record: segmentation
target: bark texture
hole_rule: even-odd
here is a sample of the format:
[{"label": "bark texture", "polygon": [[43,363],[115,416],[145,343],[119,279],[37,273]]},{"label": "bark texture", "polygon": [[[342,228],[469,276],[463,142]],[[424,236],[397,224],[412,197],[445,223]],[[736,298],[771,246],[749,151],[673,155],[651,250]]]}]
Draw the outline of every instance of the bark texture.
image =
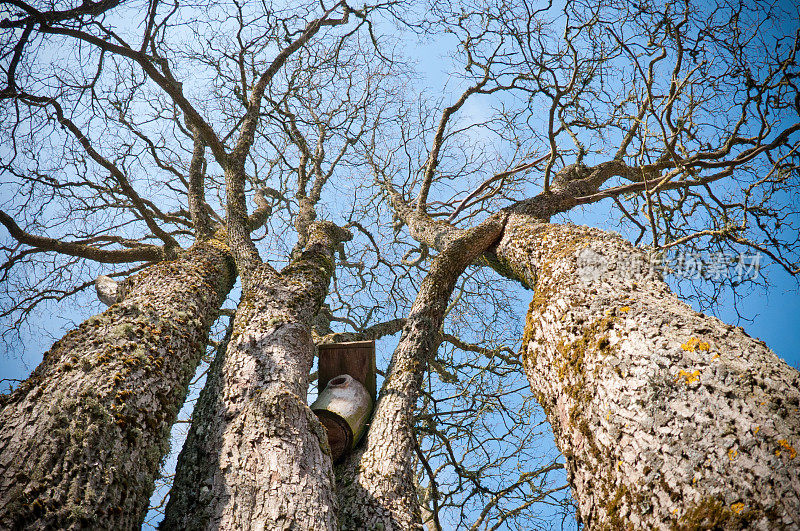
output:
[{"label": "bark texture", "polygon": [[498,239],[503,230],[504,216],[498,215],[491,218],[479,226],[449,241],[444,249],[432,262],[430,271],[424,280],[406,321],[399,344],[396,349],[368,432],[365,446],[355,452],[340,468],[337,492],[340,504],[339,522],[341,529],[422,529],[420,509],[414,481],[415,445],[413,427],[414,415],[427,363],[435,353],[441,337],[440,332],[447,303],[459,277],[470,264]]},{"label": "bark texture", "polygon": [[183,402],[189,382],[204,351],[210,327],[236,276],[228,247],[214,240],[196,245],[174,261],[158,263],[125,281],[125,298],[101,314],[91,318],[56,342],[30,377],[11,394],[0,398],[0,528],[34,529],[57,528],[135,529],[142,524],[160,461],[169,449],[170,429]]},{"label": "bark texture", "polygon": [[498,259],[535,290],[527,321],[521,354],[529,380],[553,427],[557,444],[564,454],[581,521],[589,528],[781,529],[800,528],[800,374],[772,353],[764,343],[746,335],[743,330],[696,312],[677,298],[660,278],[649,271],[644,254],[616,235],[584,227],[531,222],[528,216],[512,215],[496,251]]},{"label": "bark texture", "polygon": [[308,246],[299,258],[279,273],[265,263],[250,270],[251,277],[236,314],[233,332],[223,359],[217,362],[218,373],[209,376],[209,385],[198,404],[189,438],[179,458],[175,483],[161,528],[167,529],[335,529],[335,506],[331,460],[324,428],[305,403],[314,351],[310,330],[312,319],[324,299],[333,269],[333,250],[350,235],[327,222],[313,224]]}]

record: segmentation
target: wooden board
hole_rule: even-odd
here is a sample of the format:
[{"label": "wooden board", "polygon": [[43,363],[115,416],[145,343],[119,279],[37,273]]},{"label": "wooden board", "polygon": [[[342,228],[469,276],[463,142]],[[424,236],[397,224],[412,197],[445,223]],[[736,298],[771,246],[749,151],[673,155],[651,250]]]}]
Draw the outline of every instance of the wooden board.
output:
[{"label": "wooden board", "polygon": [[348,374],[358,381],[363,384],[372,397],[374,403],[376,399],[376,375],[375,340],[354,342],[318,345],[318,375],[318,388],[320,392],[324,389],[332,378],[342,374]]}]

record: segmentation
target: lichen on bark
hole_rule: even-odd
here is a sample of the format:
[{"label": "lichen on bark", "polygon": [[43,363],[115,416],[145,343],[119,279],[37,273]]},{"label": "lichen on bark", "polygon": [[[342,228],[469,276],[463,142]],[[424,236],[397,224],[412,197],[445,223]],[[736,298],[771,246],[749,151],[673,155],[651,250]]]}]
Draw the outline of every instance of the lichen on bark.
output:
[{"label": "lichen on bark", "polygon": [[88,527],[112,529],[137,528],[143,520],[161,460],[168,450],[171,426],[184,399],[188,383],[204,350],[210,327],[236,276],[231,257],[224,247],[200,244],[183,253],[177,260],[155,264],[127,280],[125,298],[68,333],[51,348],[33,374],[10,395],[4,396],[0,420],[0,527],[30,529]]},{"label": "lichen on bark", "polygon": [[267,264],[251,265],[230,338],[224,351],[212,367],[208,385],[198,404],[191,430],[178,461],[175,483],[161,527],[167,529],[335,529],[335,505],[331,459],[324,428],[305,403],[314,352],[310,329],[313,318],[324,300],[333,270],[333,252],[342,241],[349,239],[349,233],[329,222],[315,222],[310,228],[308,242],[303,252],[279,273]]},{"label": "lichen on bark", "polygon": [[[528,313],[521,355],[529,380],[553,427],[557,444],[566,457],[568,474],[577,502],[579,519],[588,526],[601,528],[642,527],[689,529],[700,527],[770,529],[800,527],[800,460],[791,450],[800,440],[800,374],[741,329],[696,312],[676,297],[659,277],[644,266],[647,256],[616,235],[587,227],[526,222],[522,217],[510,220],[496,253],[501,261],[536,272],[536,291]],[[616,258],[627,257],[640,267],[625,268]],[[592,268],[581,261],[591,252]]]},{"label": "lichen on bark", "polygon": [[421,514],[414,480],[415,446],[413,428],[414,414],[425,370],[430,359],[434,356],[440,340],[440,332],[448,301],[459,277],[470,264],[496,242],[503,230],[506,215],[500,214],[491,217],[476,227],[449,240],[442,252],[432,260],[429,273],[423,281],[405,323],[400,341],[394,353],[364,445],[356,450],[337,470],[337,491],[340,507],[338,518],[341,529],[422,529]]}]

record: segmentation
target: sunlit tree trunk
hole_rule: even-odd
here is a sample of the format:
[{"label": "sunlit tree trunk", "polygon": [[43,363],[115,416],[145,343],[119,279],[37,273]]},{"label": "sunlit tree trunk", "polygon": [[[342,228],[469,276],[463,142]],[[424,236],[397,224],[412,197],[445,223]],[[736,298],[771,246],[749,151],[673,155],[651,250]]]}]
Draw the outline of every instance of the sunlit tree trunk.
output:
[{"label": "sunlit tree trunk", "polygon": [[224,244],[214,240],[194,246],[175,260],[156,264],[124,281],[124,299],[70,331],[45,354],[42,363],[12,394],[0,397],[0,528],[44,529],[49,528],[133,529],[142,525],[161,459],[169,449],[170,429],[187,393],[187,387],[206,346],[210,327],[236,278],[232,257]]},{"label": "sunlit tree trunk", "polygon": [[415,446],[413,429],[414,415],[428,361],[435,355],[448,301],[459,277],[469,265],[500,237],[504,216],[494,216],[481,225],[453,239],[432,262],[429,273],[424,280],[407,318],[374,414],[365,445],[354,453],[339,469],[339,482],[337,490],[340,505],[339,522],[342,529],[422,529],[420,507],[414,480]]},{"label": "sunlit tree trunk", "polygon": [[535,290],[529,310],[521,354],[529,380],[553,427],[557,445],[564,454],[581,521],[590,528],[736,528],[787,529],[800,526],[800,374],[741,329],[694,311],[676,297],[662,280],[648,270],[644,254],[616,235],[587,227],[538,223],[512,214],[496,253],[499,260]]},{"label": "sunlit tree trunk", "polygon": [[309,243],[299,258],[279,273],[265,263],[253,268],[235,318],[233,332],[223,359],[219,360],[193,416],[193,425],[179,460],[175,481],[162,529],[335,529],[335,503],[330,453],[324,428],[306,405],[306,396],[314,353],[310,330],[312,319],[324,299],[333,269],[333,252],[338,243],[347,238],[343,231],[329,223],[315,223],[310,232]]}]

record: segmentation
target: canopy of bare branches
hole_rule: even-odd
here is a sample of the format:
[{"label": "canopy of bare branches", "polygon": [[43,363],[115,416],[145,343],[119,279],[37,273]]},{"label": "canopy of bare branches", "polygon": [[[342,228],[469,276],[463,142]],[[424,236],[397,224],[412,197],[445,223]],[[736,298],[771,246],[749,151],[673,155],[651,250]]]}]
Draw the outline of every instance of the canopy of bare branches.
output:
[{"label": "canopy of bare branches", "polygon": [[[0,219],[4,227],[0,273],[0,324],[6,350],[13,352],[47,312],[75,313],[77,321],[98,309],[90,296],[99,273],[120,280],[153,262],[171,259],[222,229],[228,237],[244,290],[256,265],[284,266],[308,244],[315,219],[331,220],[354,236],[339,248],[331,288],[314,330],[322,341],[388,337],[401,330],[421,283],[444,244],[498,212],[526,212],[543,221],[587,215],[646,247],[657,258],[700,252],[728,257],[753,252],[792,275],[800,274],[800,83],[798,9],[787,2],[529,2],[525,0],[345,3],[229,0],[105,0],[77,2],[4,0],[0,24]],[[543,415],[533,399],[516,354],[522,329],[520,279],[496,264],[488,252],[460,277],[444,317],[437,356],[428,364],[416,415],[417,487],[424,504],[423,518],[443,527],[526,528],[545,525],[570,511],[561,458],[551,447]],[[720,274],[695,286],[704,304],[748,281]],[[383,346],[378,370],[386,371],[391,347]]]}]

